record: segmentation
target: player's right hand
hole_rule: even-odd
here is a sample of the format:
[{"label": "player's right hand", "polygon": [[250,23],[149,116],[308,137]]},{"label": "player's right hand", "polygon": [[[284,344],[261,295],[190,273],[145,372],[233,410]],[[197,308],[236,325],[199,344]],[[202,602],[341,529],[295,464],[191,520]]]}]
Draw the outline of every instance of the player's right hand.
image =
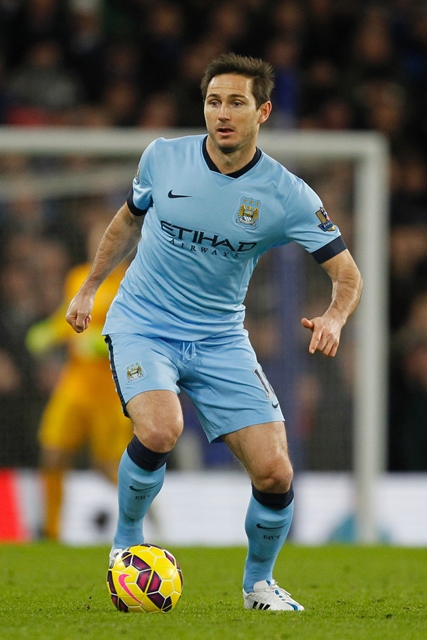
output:
[{"label": "player's right hand", "polygon": [[91,312],[93,304],[93,300],[83,300],[81,296],[78,293],[72,300],[66,314],[66,320],[77,333],[81,333],[87,329],[92,319]]}]

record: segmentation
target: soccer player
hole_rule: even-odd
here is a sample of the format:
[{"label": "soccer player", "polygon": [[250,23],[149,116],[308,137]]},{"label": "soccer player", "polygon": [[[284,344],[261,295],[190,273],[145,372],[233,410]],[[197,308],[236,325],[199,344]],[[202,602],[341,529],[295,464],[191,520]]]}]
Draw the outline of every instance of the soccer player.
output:
[{"label": "soccer player", "polygon": [[319,197],[302,181],[256,147],[259,128],[268,118],[272,108],[270,97],[274,82],[271,66],[261,60],[226,53],[208,65],[201,83],[207,134],[169,140],[157,139],[143,152],[127,201],[113,218],[101,242],[88,278],[70,304],[66,319],[78,333],[89,327],[95,292],[109,272],[138,244],[136,255],[108,312],[104,332],[109,346],[112,371],[125,412],[131,417],[135,434],[122,457],[119,469],[119,516],[110,561],[126,546],[141,543],[143,516],[162,487],[167,459],[183,429],[183,418],[177,395],[182,388],[191,398],[209,442],[223,440],[244,466],[253,485],[245,522],[248,544],[243,580],[244,607],[248,609],[303,610],[302,606],[273,580],[273,567],[291,526],[294,504],[293,473],[288,451],[284,420],[279,403],[260,366],[243,327],[245,294],[253,270],[260,256],[271,248],[294,241],[302,245],[325,270],[332,282],[331,303],[321,316],[302,319],[302,324],[310,333],[309,352],[335,357],[343,326],[358,304],[362,286],[361,275],[337,228],[329,218]]}]

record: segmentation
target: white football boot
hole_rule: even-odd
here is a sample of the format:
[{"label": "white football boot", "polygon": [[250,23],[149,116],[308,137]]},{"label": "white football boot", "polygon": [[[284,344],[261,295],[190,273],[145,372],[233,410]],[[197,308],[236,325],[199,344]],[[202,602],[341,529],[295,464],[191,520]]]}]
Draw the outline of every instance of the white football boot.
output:
[{"label": "white football boot", "polygon": [[121,548],[112,548],[109,554],[109,568],[112,568],[114,564],[117,557],[122,553],[123,549]]},{"label": "white football boot", "polygon": [[247,593],[243,590],[244,604],[245,609],[253,609],[277,611],[303,611],[304,607],[293,599],[288,592],[278,586],[275,580],[262,580],[255,583],[252,591]]}]

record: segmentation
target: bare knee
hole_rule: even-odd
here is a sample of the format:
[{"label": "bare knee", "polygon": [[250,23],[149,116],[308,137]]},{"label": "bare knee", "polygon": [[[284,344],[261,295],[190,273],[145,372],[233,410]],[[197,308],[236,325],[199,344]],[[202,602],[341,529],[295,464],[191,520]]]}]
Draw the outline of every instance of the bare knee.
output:
[{"label": "bare knee", "polygon": [[252,482],[256,488],[260,491],[268,493],[285,493],[290,489],[293,478],[293,471],[291,463],[287,456],[278,456],[277,459],[271,460],[262,468],[253,473]]},{"label": "bare knee", "polygon": [[143,424],[135,423],[133,425],[135,434],[141,443],[151,450],[159,453],[171,451],[174,447],[183,429],[183,424],[176,422],[161,423],[155,422],[144,422]]}]

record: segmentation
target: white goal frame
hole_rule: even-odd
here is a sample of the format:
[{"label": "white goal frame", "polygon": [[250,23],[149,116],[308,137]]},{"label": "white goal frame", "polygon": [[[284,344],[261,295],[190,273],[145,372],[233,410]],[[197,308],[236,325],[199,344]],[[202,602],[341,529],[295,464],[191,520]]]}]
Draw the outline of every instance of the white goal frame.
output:
[{"label": "white goal frame", "polygon": [[[348,160],[355,163],[355,177],[354,229],[355,233],[354,254],[364,279],[362,300],[354,320],[356,328],[354,412],[354,473],[356,528],[356,541],[363,543],[372,543],[380,540],[376,516],[378,479],[385,469],[387,442],[386,418],[387,414],[388,320],[388,244],[389,152],[386,140],[379,133],[333,132],[289,132],[269,130],[260,134],[260,147],[267,153],[285,164],[290,161],[313,159],[329,161]],[[196,130],[88,129],[0,127],[0,154],[36,154],[40,156],[77,154],[123,158],[132,156],[136,163],[144,148],[157,136],[174,137],[201,132]]]}]

